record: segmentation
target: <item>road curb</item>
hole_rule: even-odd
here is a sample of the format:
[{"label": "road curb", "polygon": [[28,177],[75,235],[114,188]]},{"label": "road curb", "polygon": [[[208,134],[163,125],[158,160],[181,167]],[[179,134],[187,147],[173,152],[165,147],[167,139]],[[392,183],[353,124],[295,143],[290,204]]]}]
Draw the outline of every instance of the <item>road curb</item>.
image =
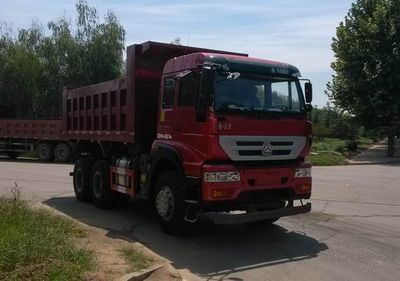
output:
[{"label": "road curb", "polygon": [[142,281],[149,277],[152,273],[161,268],[165,266],[165,264],[157,264],[152,266],[151,266],[147,269],[141,270],[137,272],[128,273],[115,281]]},{"label": "road curb", "polygon": [[400,163],[400,159],[393,159],[395,160],[381,161],[375,161],[377,162],[369,161],[357,161],[347,160],[346,163],[348,165],[385,165],[396,164]]},{"label": "road curb", "polygon": [[[139,242],[130,238],[127,239],[136,244],[135,248],[139,248],[145,251],[146,254],[151,257],[160,261],[146,269],[141,270],[136,272],[131,272],[115,280],[118,281],[141,281],[145,280],[154,273],[159,271],[163,271],[162,274],[168,274],[169,279],[161,279],[164,281],[171,281],[169,280],[178,281],[183,280],[179,272],[163,257],[154,252]],[[97,232],[101,231],[93,226],[88,225],[48,205],[41,202],[36,202],[31,206],[47,209],[57,214],[68,218],[80,225],[88,229],[91,229]]]}]

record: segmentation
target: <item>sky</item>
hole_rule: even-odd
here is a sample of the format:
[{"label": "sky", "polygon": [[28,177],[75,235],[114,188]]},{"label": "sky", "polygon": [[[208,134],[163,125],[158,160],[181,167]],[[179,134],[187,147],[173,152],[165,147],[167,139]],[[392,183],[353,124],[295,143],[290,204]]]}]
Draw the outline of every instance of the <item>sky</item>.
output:
[{"label": "sky", "polygon": [[[329,101],[324,92],[327,82],[331,80],[332,72],[330,65],[334,58],[330,45],[337,26],[344,18],[351,6],[351,0],[230,0],[174,0],[170,1],[164,0],[88,0],[89,5],[97,7],[100,15],[104,15],[108,9],[115,12],[126,31],[126,45],[148,41],[170,42],[177,37],[181,37],[181,43],[185,45],[247,53],[253,57],[268,59],[293,64],[299,68],[304,78],[312,79],[314,98],[313,103],[321,107]],[[0,0],[0,21],[11,23],[14,30],[29,27],[33,20],[37,19],[44,25],[51,20],[65,16],[75,21],[74,1],[68,0],[12,0]]]}]

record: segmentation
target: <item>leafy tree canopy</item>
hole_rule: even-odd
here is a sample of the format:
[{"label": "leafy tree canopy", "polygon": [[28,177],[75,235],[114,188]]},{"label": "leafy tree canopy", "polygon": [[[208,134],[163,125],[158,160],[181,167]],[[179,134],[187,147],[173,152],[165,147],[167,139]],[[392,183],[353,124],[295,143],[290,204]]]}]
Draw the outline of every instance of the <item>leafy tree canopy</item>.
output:
[{"label": "leafy tree canopy", "polygon": [[15,37],[10,27],[5,22],[0,25],[0,73],[0,104],[5,104],[14,108],[18,117],[32,118],[43,117],[59,117],[61,113],[61,95],[63,87],[76,87],[117,78],[121,75],[123,68],[123,54],[125,38],[125,32],[118,19],[112,11],[108,11],[101,21],[96,8],[89,6],[85,0],[78,0],[76,5],[77,18],[74,22],[67,18],[59,18],[48,23],[45,28],[39,21],[34,21],[29,29],[20,29]]},{"label": "leafy tree canopy", "polygon": [[332,64],[332,68],[336,72],[331,83],[328,83],[328,94],[335,104],[353,114],[369,129],[374,129],[391,136],[400,131],[400,0],[358,0],[352,6],[344,20],[337,28],[336,35],[331,45],[335,55],[335,60]]}]

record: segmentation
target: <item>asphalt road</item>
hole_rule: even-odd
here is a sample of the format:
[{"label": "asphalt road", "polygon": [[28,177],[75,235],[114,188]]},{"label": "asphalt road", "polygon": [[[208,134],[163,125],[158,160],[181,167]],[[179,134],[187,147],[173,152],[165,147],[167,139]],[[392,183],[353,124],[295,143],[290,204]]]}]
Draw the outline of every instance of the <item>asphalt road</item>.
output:
[{"label": "asphalt road", "polygon": [[205,218],[184,237],[179,238],[166,235],[158,227],[152,214],[151,207],[141,202],[133,202],[112,212],[97,209],[91,205],[77,202],[73,196],[71,179],[68,174],[72,169],[72,165],[54,164],[0,160],[0,194],[10,196],[10,188],[17,182],[24,198],[45,203],[87,224],[105,229],[109,237],[134,238],[171,262],[187,280],[255,280],[334,280],[399,280],[400,272],[400,165],[378,165],[319,167],[313,168],[313,211],[308,214],[282,219],[274,226],[254,225],[220,226],[212,224]]}]

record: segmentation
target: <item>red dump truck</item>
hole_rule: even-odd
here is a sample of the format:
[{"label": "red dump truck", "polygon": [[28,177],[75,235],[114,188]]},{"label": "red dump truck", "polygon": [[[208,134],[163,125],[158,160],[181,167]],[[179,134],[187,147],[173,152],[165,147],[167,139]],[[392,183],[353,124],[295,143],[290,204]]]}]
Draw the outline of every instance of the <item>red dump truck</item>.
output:
[{"label": "red dump truck", "polygon": [[60,119],[35,120],[23,119],[16,119],[14,110],[10,107],[2,104],[0,104],[0,154],[6,155],[10,158],[14,159],[24,153],[36,151],[39,158],[42,162],[47,162],[55,160],[61,162],[70,162],[72,155],[72,148],[73,143],[70,143],[65,140],[63,134],[62,120]]},{"label": "red dump truck", "polygon": [[13,159],[26,152],[32,152],[36,151],[40,161],[47,162],[55,160],[61,162],[70,162],[72,155],[72,147],[73,143],[69,143],[64,139],[62,125],[63,123],[61,119],[57,120],[37,120],[15,119],[8,119],[4,118],[0,120],[0,153],[4,154]]},{"label": "red dump truck", "polygon": [[273,223],[281,217],[309,212],[312,205],[302,201],[311,197],[311,165],[304,160],[311,147],[311,124],[307,118],[312,96],[312,87],[309,81],[304,84],[305,92],[303,96],[299,70],[291,65],[267,60],[251,58],[244,54],[151,42],[146,42],[127,47],[127,76],[123,78],[74,89],[65,89],[63,95],[63,134],[65,139],[73,143],[77,160],[72,173],[76,198],[81,201],[91,201],[100,208],[112,208],[122,199],[135,198],[152,200],[162,228],[169,233],[181,232],[186,224],[195,222],[201,213],[210,212],[215,223],[223,224],[244,223],[258,221]]}]

